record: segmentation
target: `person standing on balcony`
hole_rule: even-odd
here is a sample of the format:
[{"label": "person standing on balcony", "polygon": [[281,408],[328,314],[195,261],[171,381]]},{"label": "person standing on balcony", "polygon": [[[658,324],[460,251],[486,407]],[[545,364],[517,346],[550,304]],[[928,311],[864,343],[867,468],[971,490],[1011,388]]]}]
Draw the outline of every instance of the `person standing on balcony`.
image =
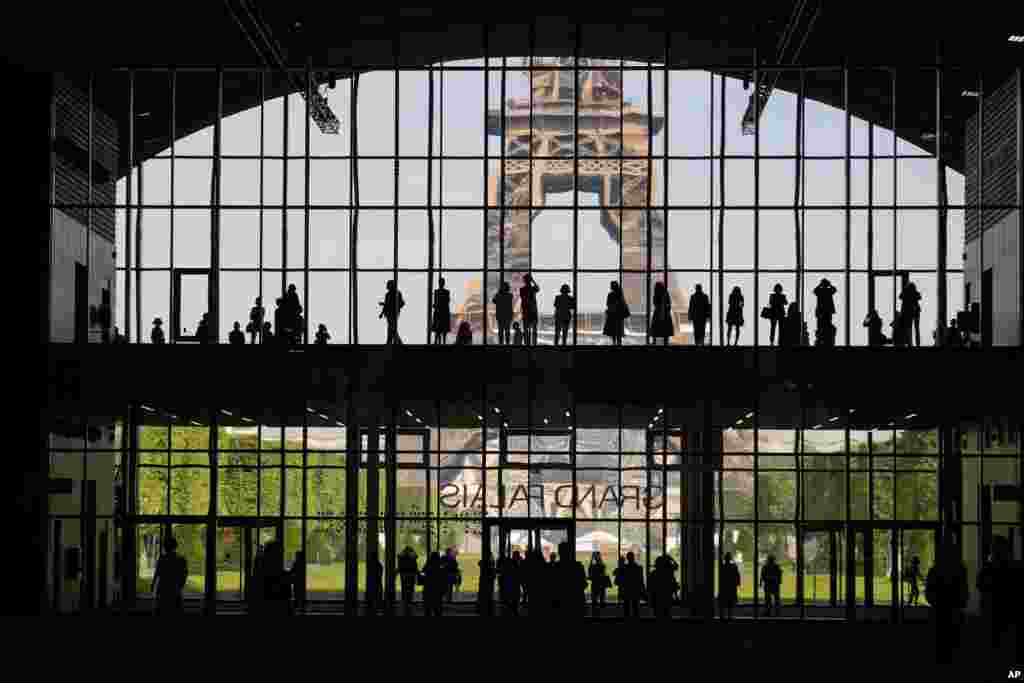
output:
[{"label": "person standing on balcony", "polygon": [[[783,288],[780,283],[776,283],[770,296],[768,306],[763,309],[760,317],[767,318],[770,322],[770,345],[775,345],[776,330],[784,325],[784,321],[786,317],[787,298],[783,292]],[[779,329],[779,346],[782,346],[782,337],[784,336],[781,329]]]},{"label": "person standing on balcony", "polygon": [[250,333],[251,339],[250,343],[255,344],[261,338],[266,310],[262,305],[262,297],[256,297],[254,305],[250,311],[250,321],[246,329]]},{"label": "person standing on balcony", "polygon": [[735,328],[735,339],[734,346],[738,344],[741,329],[744,323],[743,315],[744,299],[740,286],[735,286],[729,296],[726,320],[728,326],[727,331],[726,345],[728,346],[732,337],[732,332]]},{"label": "person standing on balcony", "polygon": [[704,293],[700,284],[696,284],[694,293],[690,299],[688,312],[688,316],[693,326],[695,338],[695,344],[702,347],[704,343],[706,326],[711,312],[711,304],[708,296]]},{"label": "person standing on balcony", "polygon": [[661,338],[664,345],[668,345],[669,338],[674,335],[674,327],[671,312],[672,301],[668,291],[664,283],[658,281],[655,285],[652,301],[652,314],[649,332],[651,338],[656,339]]},{"label": "person standing on balcony", "polygon": [[386,287],[387,289],[384,301],[379,303],[382,308],[379,318],[386,318],[387,322],[387,335],[386,344],[396,344],[401,343],[398,333],[398,320],[401,310],[405,304],[401,293],[398,289],[394,280],[388,280]]},{"label": "person standing on balcony", "polygon": [[439,279],[439,287],[435,290],[434,295],[432,325],[432,330],[434,334],[433,343],[436,345],[446,344],[446,338],[451,329],[450,296],[450,292],[445,286],[445,280],[443,277]]},{"label": "person standing on balcony", "polygon": [[568,284],[563,284],[560,289],[560,294],[556,297],[554,302],[555,314],[555,346],[559,345],[559,337],[561,336],[561,345],[565,346],[567,343],[567,332],[576,308],[575,298],[570,293],[570,288]]},{"label": "person standing on balcony", "polygon": [[[920,327],[921,301],[922,297],[917,289],[916,284],[912,282],[908,283],[899,296],[901,303],[900,312],[902,320],[906,328],[908,338],[912,327],[914,335],[914,342],[917,347],[921,346]],[[907,345],[910,346],[909,339]]]},{"label": "person standing on balcony", "polygon": [[610,290],[606,298],[606,315],[603,334],[611,337],[614,346],[621,346],[624,333],[624,322],[630,315],[630,311],[618,282],[614,281],[610,285]]},{"label": "person standing on balcony", "polygon": [[540,289],[530,274],[526,272],[523,276],[524,285],[520,289],[520,306],[525,336],[525,344],[535,346],[537,342],[538,313],[537,298]]},{"label": "person standing on balcony", "polygon": [[513,296],[508,282],[502,282],[498,291],[493,298],[492,302],[495,306],[496,322],[497,320],[499,343],[501,345],[508,345],[511,343],[510,334],[510,327],[512,323],[513,313]]}]

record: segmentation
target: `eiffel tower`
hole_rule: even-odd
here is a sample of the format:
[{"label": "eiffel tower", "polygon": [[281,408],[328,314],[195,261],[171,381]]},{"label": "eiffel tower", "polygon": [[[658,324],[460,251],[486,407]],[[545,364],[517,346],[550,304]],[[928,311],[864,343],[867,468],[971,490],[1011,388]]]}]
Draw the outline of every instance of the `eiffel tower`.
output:
[{"label": "eiffel tower", "polygon": [[[555,67],[573,67],[574,58],[534,58],[533,67],[524,71],[529,78],[533,97],[509,98],[504,108],[488,111],[488,133],[504,137],[505,157],[503,170],[488,178],[487,230],[488,272],[485,293],[478,278],[470,283],[466,299],[455,311],[456,324],[468,319],[474,331],[474,343],[480,343],[483,332],[484,296],[488,297],[487,328],[491,336],[497,333],[494,306],[490,302],[502,281],[509,281],[515,296],[515,319],[520,319],[518,290],[524,273],[530,272],[530,232],[533,220],[541,213],[548,194],[572,191],[576,180],[576,191],[598,193],[602,225],[610,238],[622,246],[622,269],[642,271],[622,274],[622,288],[633,315],[627,320],[625,344],[644,344],[646,336],[647,269],[652,271],[651,284],[662,279],[665,233],[664,214],[657,207],[647,210],[648,182],[655,182],[648,165],[649,135],[659,135],[665,120],[662,115],[649,115],[634,104],[623,100],[622,73],[614,63],[581,58],[576,73]],[[690,344],[692,339],[687,322],[688,295],[673,284],[670,273],[669,289],[672,299],[675,333],[671,343]],[[577,314],[578,332],[600,338],[605,315],[603,310]],[[540,292],[540,330],[551,329],[553,314],[542,302],[550,301],[557,292]],[[651,264],[647,254],[647,221],[651,227]],[[574,116],[578,108],[578,128],[574,137]],[[499,186],[503,193],[504,210],[499,199]],[[530,67],[528,59],[520,65]]]}]

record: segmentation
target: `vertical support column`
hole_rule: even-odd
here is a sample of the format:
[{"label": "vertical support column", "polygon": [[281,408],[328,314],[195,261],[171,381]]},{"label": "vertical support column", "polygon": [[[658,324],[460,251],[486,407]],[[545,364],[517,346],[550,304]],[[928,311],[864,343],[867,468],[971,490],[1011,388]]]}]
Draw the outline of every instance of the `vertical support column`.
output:
[{"label": "vertical support column", "polygon": [[137,403],[130,403],[127,422],[122,433],[122,449],[123,491],[125,515],[122,524],[122,543],[120,567],[122,613],[125,613],[136,605],[136,586],[137,566],[135,514],[137,506],[136,469],[139,441],[139,408]]},{"label": "vertical support column", "polygon": [[692,607],[693,614],[702,616],[706,619],[714,619],[714,582],[716,558],[714,548],[714,479],[720,448],[716,444],[716,436],[720,437],[720,432],[713,428],[710,401],[705,399],[703,425],[700,431],[687,433],[687,442],[695,444],[696,448],[691,449],[684,474],[685,478],[686,534],[685,542],[686,556],[683,561],[688,599]]},{"label": "vertical support column", "polygon": [[396,501],[397,483],[397,467],[398,433],[397,428],[398,412],[397,403],[392,408],[391,424],[389,426],[387,444],[385,455],[386,479],[385,518],[385,599],[390,610],[394,610],[396,603],[395,585],[396,581],[396,559],[397,551],[396,547],[397,533],[396,525],[397,507]]},{"label": "vertical support column", "polygon": [[367,426],[366,476],[367,480],[366,491],[366,551],[365,555],[366,587],[366,616],[375,616],[379,607],[377,596],[380,589],[377,573],[377,564],[379,560],[379,541],[378,536],[379,520],[379,426],[376,419],[370,419]]},{"label": "vertical support column", "polygon": [[346,433],[345,520],[345,572],[344,599],[346,616],[358,616],[358,570],[359,486],[359,476],[361,456],[361,431],[352,402],[351,391],[347,402]]},{"label": "vertical support column", "polygon": [[940,472],[939,484],[940,508],[942,527],[942,544],[944,548],[959,547],[960,535],[960,527],[962,519],[962,464],[959,433],[959,429],[952,424],[944,423],[939,428]]},{"label": "vertical support column", "polygon": [[942,95],[943,77],[941,43],[937,48],[937,60],[935,91],[936,142],[937,198],[938,207],[937,226],[937,311],[938,319],[936,329],[939,334],[939,343],[942,344],[946,323],[949,318],[948,313],[947,243],[948,239],[947,218],[947,199],[945,172],[942,150],[943,146],[943,118]]},{"label": "vertical support column", "polygon": [[1018,259],[1017,263],[1018,301],[1018,346],[1024,348],[1024,92],[1024,68],[1019,66],[1016,70],[1016,113],[1017,167],[1016,180],[1017,229]]},{"label": "vertical support column", "polygon": [[[217,68],[217,108],[213,134],[213,163],[212,167],[213,185],[211,197],[210,269],[208,289],[208,340],[199,340],[203,343],[220,343],[219,321],[220,241],[221,193],[222,169],[221,161],[222,145],[223,91],[224,76],[222,67]],[[218,413],[214,409],[213,416]],[[275,334],[280,332],[274,329]]]},{"label": "vertical support column", "polygon": [[704,585],[702,606],[706,619],[714,619],[714,583],[715,569],[714,536],[714,501],[713,492],[715,471],[720,468],[721,440],[721,432],[713,427],[710,403],[705,401],[703,433],[701,441],[703,446],[701,480],[701,522],[702,550],[701,554]]},{"label": "vertical support column", "polygon": [[873,275],[874,265],[874,195],[873,191],[874,181],[874,123],[869,121],[868,128],[868,208],[867,223],[867,282],[868,312],[876,309],[876,298],[875,279]]},{"label": "vertical support column", "polygon": [[95,479],[90,479],[83,482],[82,493],[84,498],[85,508],[81,523],[81,537],[83,564],[83,574],[81,607],[82,611],[87,613],[93,611],[95,606],[96,588],[96,483]]},{"label": "vertical support column", "polygon": [[[219,507],[218,484],[219,477],[218,467],[219,463],[217,438],[218,430],[218,413],[216,409],[210,408],[209,438],[210,500],[206,523],[206,539],[204,601],[203,612],[204,616],[213,616],[216,612],[216,587],[217,575],[216,570],[217,564],[216,560],[217,512]],[[285,501],[282,496],[282,506]]]},{"label": "vertical support column", "polygon": [[[135,143],[134,138],[136,118],[134,108],[135,74],[133,70],[128,73],[128,159],[127,167],[129,171],[126,178],[125,186],[126,190],[125,195],[126,203],[124,233],[124,252],[125,292],[123,321],[125,338],[130,341],[132,332],[130,303],[132,298],[131,268],[132,264],[132,242],[130,234],[132,197],[132,175],[131,171],[134,167],[134,159]],[[137,333],[136,342],[142,342],[141,335]]]},{"label": "vertical support column", "polygon": [[844,346],[850,346],[852,321],[851,310],[851,241],[852,237],[851,218],[851,139],[852,117],[850,110],[850,73],[848,65],[844,62],[843,71],[843,86],[844,108],[846,116],[845,125],[845,136],[844,159],[845,164],[844,211],[845,236],[844,245],[844,324],[845,328],[844,339]]}]

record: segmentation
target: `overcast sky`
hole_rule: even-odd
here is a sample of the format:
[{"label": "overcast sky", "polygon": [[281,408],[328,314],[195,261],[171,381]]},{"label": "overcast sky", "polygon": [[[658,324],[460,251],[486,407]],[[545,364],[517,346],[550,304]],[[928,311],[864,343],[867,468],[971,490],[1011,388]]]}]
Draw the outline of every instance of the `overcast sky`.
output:
[{"label": "overcast sky", "polygon": [[[704,71],[670,75],[668,121],[654,141],[654,155],[664,154],[666,135],[671,155],[718,154],[719,80],[714,78],[714,123],[710,122],[711,76]],[[435,77],[435,153],[457,156],[484,155],[484,72],[452,72]],[[349,203],[349,161],[312,160],[310,176],[310,268],[348,268],[348,211],[315,207]],[[174,266],[180,268],[209,267],[209,210],[186,207],[210,202],[210,160],[176,160],[174,177]],[[394,211],[372,207],[394,202],[394,160],[360,161],[359,267],[393,267]],[[454,271],[482,269],[484,211],[448,209],[434,213],[443,248],[434,254],[452,292],[453,309],[465,299],[468,286],[479,274]],[[263,244],[259,240],[260,211],[226,208],[222,213],[221,268],[256,267],[262,247],[264,268],[281,268],[281,209],[263,211]],[[840,210],[806,212],[806,284],[808,292],[825,273],[838,288],[838,343],[844,343],[845,282],[838,272],[844,265],[845,212]],[[360,155],[395,154],[395,75],[390,71],[361,76],[358,125]],[[713,217],[716,234],[718,216],[705,210],[669,211],[669,268],[718,269],[716,245],[709,241]],[[545,210],[535,220],[532,238],[534,267],[572,267],[572,195],[548,195]],[[343,124],[340,135],[324,135],[305,117],[302,97],[289,96],[289,154],[302,153],[309,123],[311,155],[348,155],[350,148],[349,83],[342,81],[326,95]],[[428,77],[425,71],[399,74],[399,154],[427,154]],[[317,323],[326,323],[336,343],[348,343],[347,273],[310,273],[309,323],[311,340]],[[936,259],[936,211],[906,210],[899,213],[895,267],[935,269]],[[486,197],[483,161],[444,159],[443,183],[435,160],[434,201],[448,207],[481,205]],[[718,161],[678,160],[669,165],[669,203],[707,205],[713,188],[718,203]],[[580,267],[617,268],[618,248],[601,227],[596,195],[579,194],[579,214]],[[760,268],[794,268],[793,210],[762,209],[760,217]],[[796,96],[776,91],[761,118],[760,154],[794,154]],[[845,147],[845,113],[810,100],[806,105],[806,155],[843,155]],[[725,292],[741,285],[746,298],[744,343],[753,343],[753,322],[761,324],[761,344],[767,343],[768,327],[757,315],[776,281],[792,296],[794,275],[761,274],[759,302],[754,300],[754,275],[725,273]],[[234,320],[244,323],[260,284],[256,273],[222,272],[220,330],[224,340]],[[936,204],[935,160],[915,159],[896,162],[899,204],[923,206]],[[226,207],[260,203],[260,163],[253,160],[224,160],[222,202]],[[737,210],[726,212],[724,269],[754,267],[754,212]],[[844,203],[844,161],[809,160],[805,166],[808,206]],[[376,316],[389,273],[360,274],[359,342],[384,343],[386,326]],[[400,274],[399,283],[407,303],[399,330],[408,344],[426,339],[427,275]],[[403,267],[427,266],[427,222],[424,210],[399,211],[399,264]],[[168,267],[170,255],[170,210],[155,208],[144,213],[142,254],[145,267]],[[260,154],[260,107],[226,118],[223,127],[223,154]],[[726,154],[755,154],[755,137],[741,135],[740,123],[748,98],[740,80],[726,79]],[[794,160],[761,160],[761,206],[793,203]],[[170,275],[165,272],[142,274],[143,338],[157,315],[169,321]],[[171,203],[170,150],[145,163],[143,191],[146,204]],[[754,204],[754,161],[732,160],[726,163],[726,205]],[[426,204],[426,161],[402,161],[399,171],[398,203]],[[279,98],[263,106],[264,154],[283,153],[283,100]],[[893,268],[893,213],[875,211],[875,268]],[[851,343],[865,344],[866,275],[851,276]],[[582,310],[603,311],[609,275],[580,275],[577,293]],[[303,210],[288,211],[288,268],[301,268],[305,258]],[[201,278],[186,282],[181,323],[191,331],[206,307]],[[852,267],[867,267],[867,210],[852,211]],[[274,159],[263,164],[263,203],[282,202],[283,163]],[[874,203],[893,203],[893,161],[875,160]],[[923,294],[922,339],[934,329],[935,275],[913,276]],[[647,112],[647,71],[625,71],[624,97]],[[963,211],[950,211],[948,266],[960,268],[963,239]],[[177,141],[176,155],[212,153],[212,128]],[[289,161],[287,200],[300,205],[304,200],[304,160]],[[714,313],[712,331],[717,340],[718,272],[712,276],[684,273],[679,284],[691,291],[697,281],[711,288]],[[852,203],[867,204],[867,160],[851,163]],[[568,274],[539,275],[541,311],[550,309],[559,284],[573,281]],[[855,119],[851,134],[852,154],[868,154],[868,124]],[[505,97],[529,97],[526,74],[508,72]],[[892,317],[892,279],[878,283],[879,311],[888,324]],[[264,273],[264,301],[270,311],[280,288],[280,273]],[[875,154],[892,154],[892,131],[875,127]],[[653,74],[653,113],[664,112],[664,75]],[[487,90],[491,109],[501,106],[501,74],[492,72]],[[963,177],[950,171],[949,198],[952,204],[963,203]],[[962,305],[962,280],[957,277],[949,285],[949,315]],[[654,204],[664,203],[664,166],[659,159],[655,171]],[[488,137],[488,153],[500,156],[500,137]],[[899,154],[924,154],[920,149],[899,140]],[[122,226],[117,232],[119,264],[124,255]],[[303,295],[302,273],[289,277]],[[117,307],[118,326],[123,313],[123,303]]]}]

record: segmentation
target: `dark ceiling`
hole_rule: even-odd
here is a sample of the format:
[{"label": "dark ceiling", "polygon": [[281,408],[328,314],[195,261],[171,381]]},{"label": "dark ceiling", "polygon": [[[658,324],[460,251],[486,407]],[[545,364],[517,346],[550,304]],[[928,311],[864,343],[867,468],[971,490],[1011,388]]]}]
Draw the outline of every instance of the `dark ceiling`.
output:
[{"label": "dark ceiling", "polygon": [[[577,49],[584,56],[663,61],[667,42],[670,65],[741,74],[758,49],[763,64],[774,64],[780,40],[796,2],[735,2],[726,0],[701,9],[605,9],[560,16],[536,16],[508,11],[502,21],[466,5],[456,9],[405,8],[378,15],[352,12],[347,4],[297,1],[259,3],[258,11],[281,48],[286,65],[302,69],[310,61],[318,70],[330,68],[342,76],[352,70],[418,65],[483,56],[570,55]],[[1024,45],[1006,41],[1013,22],[990,9],[977,18],[927,5],[927,12],[908,15],[890,13],[899,3],[824,3],[798,60],[803,64],[838,68],[809,74],[803,83],[807,96],[838,107],[844,103],[840,65],[881,67],[852,74],[848,88],[852,115],[892,128],[893,68],[897,76],[897,133],[931,153],[935,145],[920,136],[935,129],[935,74],[919,67],[934,62],[940,48],[942,62],[950,66],[943,80],[946,139],[942,152],[952,167],[962,171],[963,123],[977,108],[977,99],[960,96],[963,88],[976,89],[980,75],[988,92],[1003,82],[1021,61]],[[26,4],[7,12],[2,47],[11,62],[41,71],[100,72],[115,67],[265,66],[233,15],[240,4],[206,0],[168,4],[162,12],[134,3],[95,3],[60,6]],[[169,145],[167,78],[137,78],[135,112],[153,112],[136,134],[137,158],[146,158]],[[215,96],[185,98],[178,92],[176,137],[209,125],[216,115]],[[100,106],[124,123],[127,116],[127,76],[102,75],[94,80]],[[225,74],[224,116],[254,106],[260,101],[252,76]],[[263,95],[274,98],[292,89],[284,78],[275,74]],[[784,76],[776,87],[797,92],[800,78]]]}]

